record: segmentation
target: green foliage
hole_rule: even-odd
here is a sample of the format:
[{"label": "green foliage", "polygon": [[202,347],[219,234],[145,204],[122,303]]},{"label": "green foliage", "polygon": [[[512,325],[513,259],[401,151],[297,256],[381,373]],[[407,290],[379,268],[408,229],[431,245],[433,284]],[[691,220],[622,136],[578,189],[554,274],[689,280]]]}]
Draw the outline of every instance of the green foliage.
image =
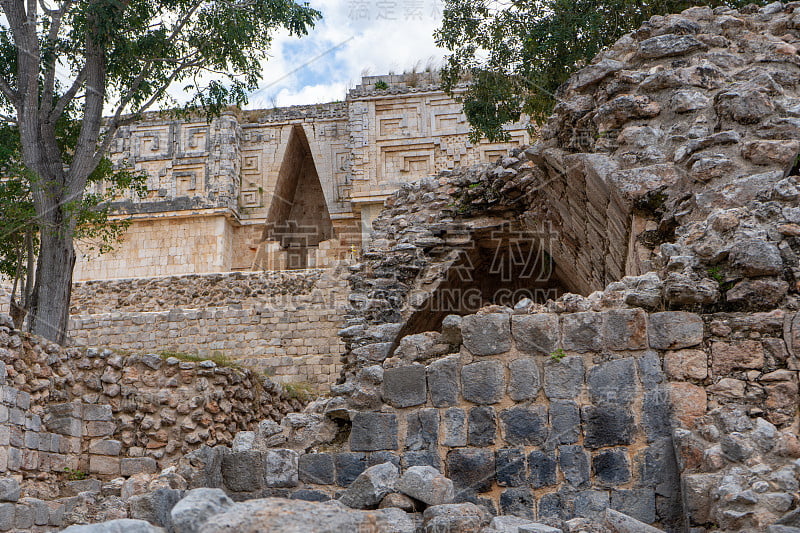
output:
[{"label": "green foliage", "polygon": [[712,266],[707,269],[708,276],[712,279],[714,279],[718,284],[722,285],[725,281],[725,276],[723,275],[719,266]]},{"label": "green foliage", "polygon": [[215,351],[209,356],[204,356],[196,354],[166,350],[158,352],[159,355],[165,360],[172,357],[184,362],[192,362],[213,361],[217,366],[221,367],[240,368],[240,365],[220,351]]},{"label": "green foliage", "polygon": [[64,472],[66,476],[69,481],[78,481],[86,479],[88,477],[86,473],[78,469],[73,469],[68,467],[64,467]]},{"label": "green foliage", "polygon": [[314,391],[312,385],[306,382],[295,382],[293,383],[286,383],[282,384],[286,398],[295,399],[302,401],[308,401],[314,397]]},{"label": "green foliage", "polygon": [[555,350],[550,354],[550,359],[556,362],[560,362],[565,356],[566,358],[566,354],[563,349],[559,348]]},{"label": "green foliage", "polygon": [[374,83],[374,85],[376,90],[389,90],[389,85],[384,81],[380,80]]},{"label": "green foliage", "polygon": [[[443,24],[435,33],[436,43],[450,52],[442,72],[444,88],[463,102],[465,113],[472,127],[472,139],[476,141],[485,136],[491,141],[509,140],[503,125],[519,120],[524,113],[535,123],[542,123],[551,112],[560,86],[578,69],[591,61],[596,54],[653,16],[679,12],[694,5],[738,7],[752,2],[748,0],[703,0],[699,2],[680,0],[519,0],[512,2],[489,0],[445,0]],[[453,93],[454,89],[465,79],[472,79],[464,94]]]}]

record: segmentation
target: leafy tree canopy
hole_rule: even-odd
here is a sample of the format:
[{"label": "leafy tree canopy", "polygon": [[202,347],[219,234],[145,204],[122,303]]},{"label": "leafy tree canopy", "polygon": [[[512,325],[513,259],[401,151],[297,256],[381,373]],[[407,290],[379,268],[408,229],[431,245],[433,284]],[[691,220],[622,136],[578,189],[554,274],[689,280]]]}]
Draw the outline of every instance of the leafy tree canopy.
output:
[{"label": "leafy tree canopy", "polygon": [[445,0],[444,19],[435,36],[438,45],[450,51],[443,69],[443,80],[446,90],[452,94],[457,85],[466,78],[471,81],[465,92],[458,95],[463,101],[464,111],[472,128],[473,141],[485,137],[491,141],[508,140],[508,134],[503,129],[504,125],[519,120],[524,113],[535,123],[542,123],[551,112],[559,86],[604,48],[638,27],[652,16],[676,13],[694,5],[738,7],[753,2],[749,0],[707,0],[698,2],[678,0]]},{"label": "leafy tree canopy", "polygon": [[[274,33],[283,30],[293,35],[305,35],[321,15],[314,9],[292,0],[0,0],[0,124],[5,128],[0,134],[0,175],[13,177],[0,191],[0,205],[4,219],[19,219],[5,233],[31,217],[22,206],[33,207],[38,246],[28,322],[30,331],[60,342],[65,338],[75,254],[72,238],[86,236],[99,239],[101,249],[108,233],[97,229],[108,219],[103,207],[115,188],[129,189],[138,180],[134,175],[112,169],[105,156],[120,127],[139,118],[143,112],[155,106],[174,107],[167,92],[170,87],[183,88],[190,97],[183,111],[202,109],[210,118],[229,104],[245,104],[247,92],[256,88]],[[96,194],[87,193],[87,186],[111,177],[112,187]],[[9,233],[9,246],[16,246]]]}]

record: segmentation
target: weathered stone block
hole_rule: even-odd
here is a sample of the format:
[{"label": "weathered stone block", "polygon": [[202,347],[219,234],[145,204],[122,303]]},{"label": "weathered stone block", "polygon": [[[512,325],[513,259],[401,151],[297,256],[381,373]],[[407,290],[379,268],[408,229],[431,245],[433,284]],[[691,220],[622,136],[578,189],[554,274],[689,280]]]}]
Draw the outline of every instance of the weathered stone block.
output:
[{"label": "weathered stone block", "polygon": [[557,481],[557,470],[555,454],[553,452],[533,451],[528,455],[528,462],[530,471],[529,484],[534,488],[538,488],[555,485]]},{"label": "weathered stone block", "polygon": [[110,405],[104,404],[85,404],[83,407],[83,419],[86,421],[109,421],[113,420],[113,413]]},{"label": "weathered stone block", "polygon": [[364,453],[342,452],[334,455],[334,462],[336,474],[336,484],[341,487],[348,487],[366,468],[366,457]]},{"label": "weathered stone block", "polygon": [[579,395],[584,381],[584,368],[583,359],[578,356],[569,356],[557,361],[550,359],[545,362],[544,371],[544,390],[547,397],[551,399],[573,399]]},{"label": "weathered stone block", "polygon": [[577,442],[580,434],[580,415],[578,407],[574,401],[564,400],[553,400],[550,404],[550,414],[552,435],[558,444],[571,444]]},{"label": "weathered stone block", "polygon": [[0,531],[7,531],[11,530],[14,526],[15,509],[15,505],[11,503],[0,503]]},{"label": "weathered stone block", "polygon": [[732,343],[722,342],[716,342],[712,343],[712,370],[713,376],[728,376],[733,369],[760,369],[764,366],[765,360],[763,345],[760,341],[754,341],[745,340]]},{"label": "weathered stone block", "polygon": [[350,450],[358,451],[396,450],[398,446],[397,439],[397,422],[396,415],[387,413],[360,412],[353,415],[350,439]]},{"label": "weathered stone block", "polygon": [[444,428],[444,439],[442,443],[445,446],[451,447],[466,446],[467,442],[467,431],[466,414],[464,410],[460,408],[452,407],[443,412]]},{"label": "weathered stone block", "polygon": [[399,472],[396,466],[390,463],[385,463],[368,468],[362,472],[344,492],[339,499],[340,502],[352,508],[363,509],[377,506],[386,494],[394,492],[399,478]]},{"label": "weathered stone block", "polygon": [[395,407],[401,408],[424,404],[427,400],[427,392],[425,367],[421,365],[416,364],[414,365],[385,369],[382,394],[385,402]]},{"label": "weathered stone block", "polygon": [[705,414],[707,409],[707,396],[704,388],[685,382],[674,382],[668,384],[669,399],[674,415],[683,426],[687,428],[694,428],[697,419]]},{"label": "weathered stone block", "polygon": [[512,515],[507,517],[501,517],[506,519],[519,517],[526,519],[533,520],[535,516],[534,510],[535,506],[535,501],[532,493],[530,489],[521,487],[505,488],[500,497],[500,504],[501,512],[505,515]]},{"label": "weathered stone block", "polygon": [[109,475],[120,476],[120,460],[118,457],[114,457],[99,455],[91,455],[89,463],[89,472],[92,474]]},{"label": "weathered stone block", "polygon": [[703,321],[698,315],[692,313],[675,311],[668,311],[651,314],[649,318],[648,334],[651,348],[660,349],[676,349],[692,347],[702,343],[703,339]]},{"label": "weathered stone block", "polygon": [[263,488],[264,478],[263,453],[256,451],[247,451],[243,452],[236,452],[226,453],[222,458],[221,471],[223,482],[228,489],[233,492],[251,492],[259,490]]},{"label": "weathered stone block", "polygon": [[544,494],[539,500],[538,505],[538,518],[552,518],[563,519],[567,517],[562,500],[561,494],[557,493]]},{"label": "weathered stone block", "polygon": [[90,443],[89,450],[89,454],[94,454],[114,456],[118,456],[121,451],[122,443],[119,441],[111,439],[104,439],[100,440],[95,440]]},{"label": "weathered stone block", "polygon": [[89,437],[100,437],[113,435],[117,425],[111,421],[89,421],[85,423],[85,435]]},{"label": "weathered stone block", "polygon": [[610,504],[612,508],[632,517],[644,523],[651,524],[656,521],[656,509],[655,490],[644,488],[646,489],[616,490],[612,491]]},{"label": "weathered stone block", "polygon": [[472,407],[469,412],[468,435],[468,444],[472,446],[481,447],[488,446],[495,443],[497,428],[495,413],[493,407],[484,406]]},{"label": "weathered stone block", "polygon": [[421,450],[417,451],[410,451],[403,453],[401,461],[401,466],[405,469],[415,466],[429,466],[441,471],[442,469],[441,459],[437,450]]},{"label": "weathered stone block", "polygon": [[574,514],[578,517],[597,519],[609,507],[610,503],[609,493],[605,491],[593,490],[587,490],[576,493],[574,500]]},{"label": "weathered stone block", "polygon": [[540,446],[548,439],[549,431],[547,424],[547,407],[543,405],[535,405],[530,407],[515,406],[502,411],[500,415],[505,441],[512,445],[527,445]]},{"label": "weathered stone block", "polygon": [[270,449],[263,452],[264,479],[264,483],[266,487],[274,488],[279,487],[295,487],[298,483],[298,452],[288,449]]},{"label": "weathered stone block", "polygon": [[487,360],[469,364],[462,367],[461,375],[464,400],[479,404],[494,404],[501,400],[505,390],[505,372],[502,362],[495,360]]},{"label": "weathered stone block", "polygon": [[495,479],[495,462],[493,450],[475,449],[466,448],[451,450],[447,455],[447,477],[453,481],[457,491],[469,489],[479,492],[487,492],[491,489]]},{"label": "weathered stone block", "polygon": [[515,359],[509,363],[509,380],[508,393],[512,400],[517,401],[521,401],[533,399],[537,396],[541,387],[541,378],[539,369],[534,358],[526,358]]},{"label": "weathered stone block", "polygon": [[589,370],[587,379],[590,398],[593,403],[616,403],[628,405],[633,401],[636,393],[636,366],[633,357],[605,362],[595,366]]},{"label": "weathered stone block", "polygon": [[603,326],[603,342],[606,348],[613,350],[639,350],[647,347],[647,324],[645,312],[641,309],[622,309],[603,312],[604,319]]},{"label": "weathered stone block", "polygon": [[501,486],[510,486],[512,487],[525,485],[526,479],[526,467],[524,450],[518,449],[500,449],[496,451],[496,468],[497,484]]},{"label": "weathered stone block", "polygon": [[519,350],[526,353],[549,354],[559,347],[559,338],[558,315],[549,313],[521,315],[513,315],[511,319],[511,325],[513,337]]},{"label": "weathered stone block", "polygon": [[729,259],[732,265],[740,271],[745,276],[752,277],[774,275],[780,274],[783,268],[783,262],[780,252],[775,244],[760,240],[749,240],[738,243],[731,249]]},{"label": "weathered stone block", "polygon": [[433,407],[450,407],[458,404],[459,396],[459,356],[449,356],[433,362],[427,368],[427,375],[428,387],[430,391],[431,400]]},{"label": "weathered stone block", "polygon": [[582,446],[576,445],[563,445],[558,447],[559,455],[559,465],[566,482],[573,487],[578,488],[588,483],[590,479],[590,474],[589,461],[587,455]]},{"label": "weathered stone block", "polygon": [[684,349],[686,350],[668,351],[664,357],[664,365],[666,374],[671,378],[677,380],[682,380],[693,379],[700,380],[705,379],[708,375],[708,356],[703,350],[695,349]]},{"label": "weathered stone block", "polygon": [[420,409],[407,414],[407,431],[405,445],[406,449],[411,450],[419,450],[435,448],[438,444],[439,422],[439,413],[437,409]]},{"label": "weathered stone block", "polygon": [[481,356],[499,354],[511,349],[511,337],[510,316],[506,314],[496,314],[469,315],[463,318],[462,325],[463,344],[472,355]]},{"label": "weathered stone block", "polygon": [[453,482],[440,473],[437,469],[427,466],[414,466],[407,470],[397,484],[398,491],[431,506],[436,505],[451,504],[454,498],[454,487]]},{"label": "weathered stone block", "polygon": [[374,466],[388,462],[393,464],[399,468],[401,465],[401,461],[400,457],[397,453],[388,451],[379,451],[375,452],[372,452],[367,455],[366,463],[368,467]]},{"label": "weathered stone block", "polygon": [[627,445],[633,442],[635,428],[633,416],[629,409],[614,405],[605,404],[600,406],[587,406],[582,408],[581,413],[584,426],[584,446],[592,449],[618,445]]},{"label": "weathered stone block", "polygon": [[148,457],[139,457],[137,458],[123,458],[120,462],[120,475],[127,477],[130,476],[141,473],[145,473],[152,474],[158,472],[158,466],[154,458]]},{"label": "weathered stone block", "polygon": [[630,465],[627,454],[627,450],[623,448],[607,450],[596,453],[592,460],[592,466],[596,480],[603,485],[611,485],[613,486],[623,484],[629,481],[631,477]]},{"label": "weathered stone block", "polygon": [[5,502],[15,502],[19,500],[20,496],[20,483],[16,478],[10,477],[0,478],[0,501]]},{"label": "weathered stone block", "polygon": [[578,313],[565,314],[562,321],[563,335],[563,347],[565,350],[578,352],[599,351],[602,347],[603,340],[602,335],[603,315],[599,313],[593,312],[582,312]]},{"label": "weathered stone block", "polygon": [[311,483],[321,485],[332,485],[335,481],[334,460],[330,454],[324,453],[314,453],[310,454],[303,454],[298,457],[298,468],[299,480],[306,483]]}]

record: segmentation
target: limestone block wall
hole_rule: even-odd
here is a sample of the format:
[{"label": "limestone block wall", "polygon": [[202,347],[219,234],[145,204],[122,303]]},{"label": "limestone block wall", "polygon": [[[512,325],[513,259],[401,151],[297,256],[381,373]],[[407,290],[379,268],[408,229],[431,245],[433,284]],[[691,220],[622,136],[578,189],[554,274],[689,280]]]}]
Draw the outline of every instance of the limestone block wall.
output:
[{"label": "limestone block wall", "polygon": [[88,243],[76,243],[81,259],[76,262],[74,277],[75,281],[199,273],[228,271],[231,267],[233,226],[223,212],[206,216],[161,218],[134,221],[110,253],[99,255],[91,250]]},{"label": "limestone block wall", "polygon": [[231,361],[265,373],[280,382],[307,383],[322,391],[339,376],[344,345],[336,334],[341,327],[349,290],[342,276],[348,271],[344,265],[333,269],[288,272],[238,273],[86,282],[75,285],[69,334],[74,345],[104,347],[138,353],[165,351],[206,356],[222,356]]}]

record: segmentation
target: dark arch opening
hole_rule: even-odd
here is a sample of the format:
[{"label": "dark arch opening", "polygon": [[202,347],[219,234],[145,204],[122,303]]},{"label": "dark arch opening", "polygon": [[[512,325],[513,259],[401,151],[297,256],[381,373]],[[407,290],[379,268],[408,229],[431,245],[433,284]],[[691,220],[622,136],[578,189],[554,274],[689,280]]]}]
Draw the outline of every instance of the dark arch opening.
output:
[{"label": "dark arch opening", "polygon": [[278,242],[287,255],[287,269],[300,269],[307,268],[309,264],[309,252],[318,247],[321,242],[333,238],[334,232],[326,201],[305,131],[299,126],[293,126],[279,173],[264,232],[264,240]]}]

